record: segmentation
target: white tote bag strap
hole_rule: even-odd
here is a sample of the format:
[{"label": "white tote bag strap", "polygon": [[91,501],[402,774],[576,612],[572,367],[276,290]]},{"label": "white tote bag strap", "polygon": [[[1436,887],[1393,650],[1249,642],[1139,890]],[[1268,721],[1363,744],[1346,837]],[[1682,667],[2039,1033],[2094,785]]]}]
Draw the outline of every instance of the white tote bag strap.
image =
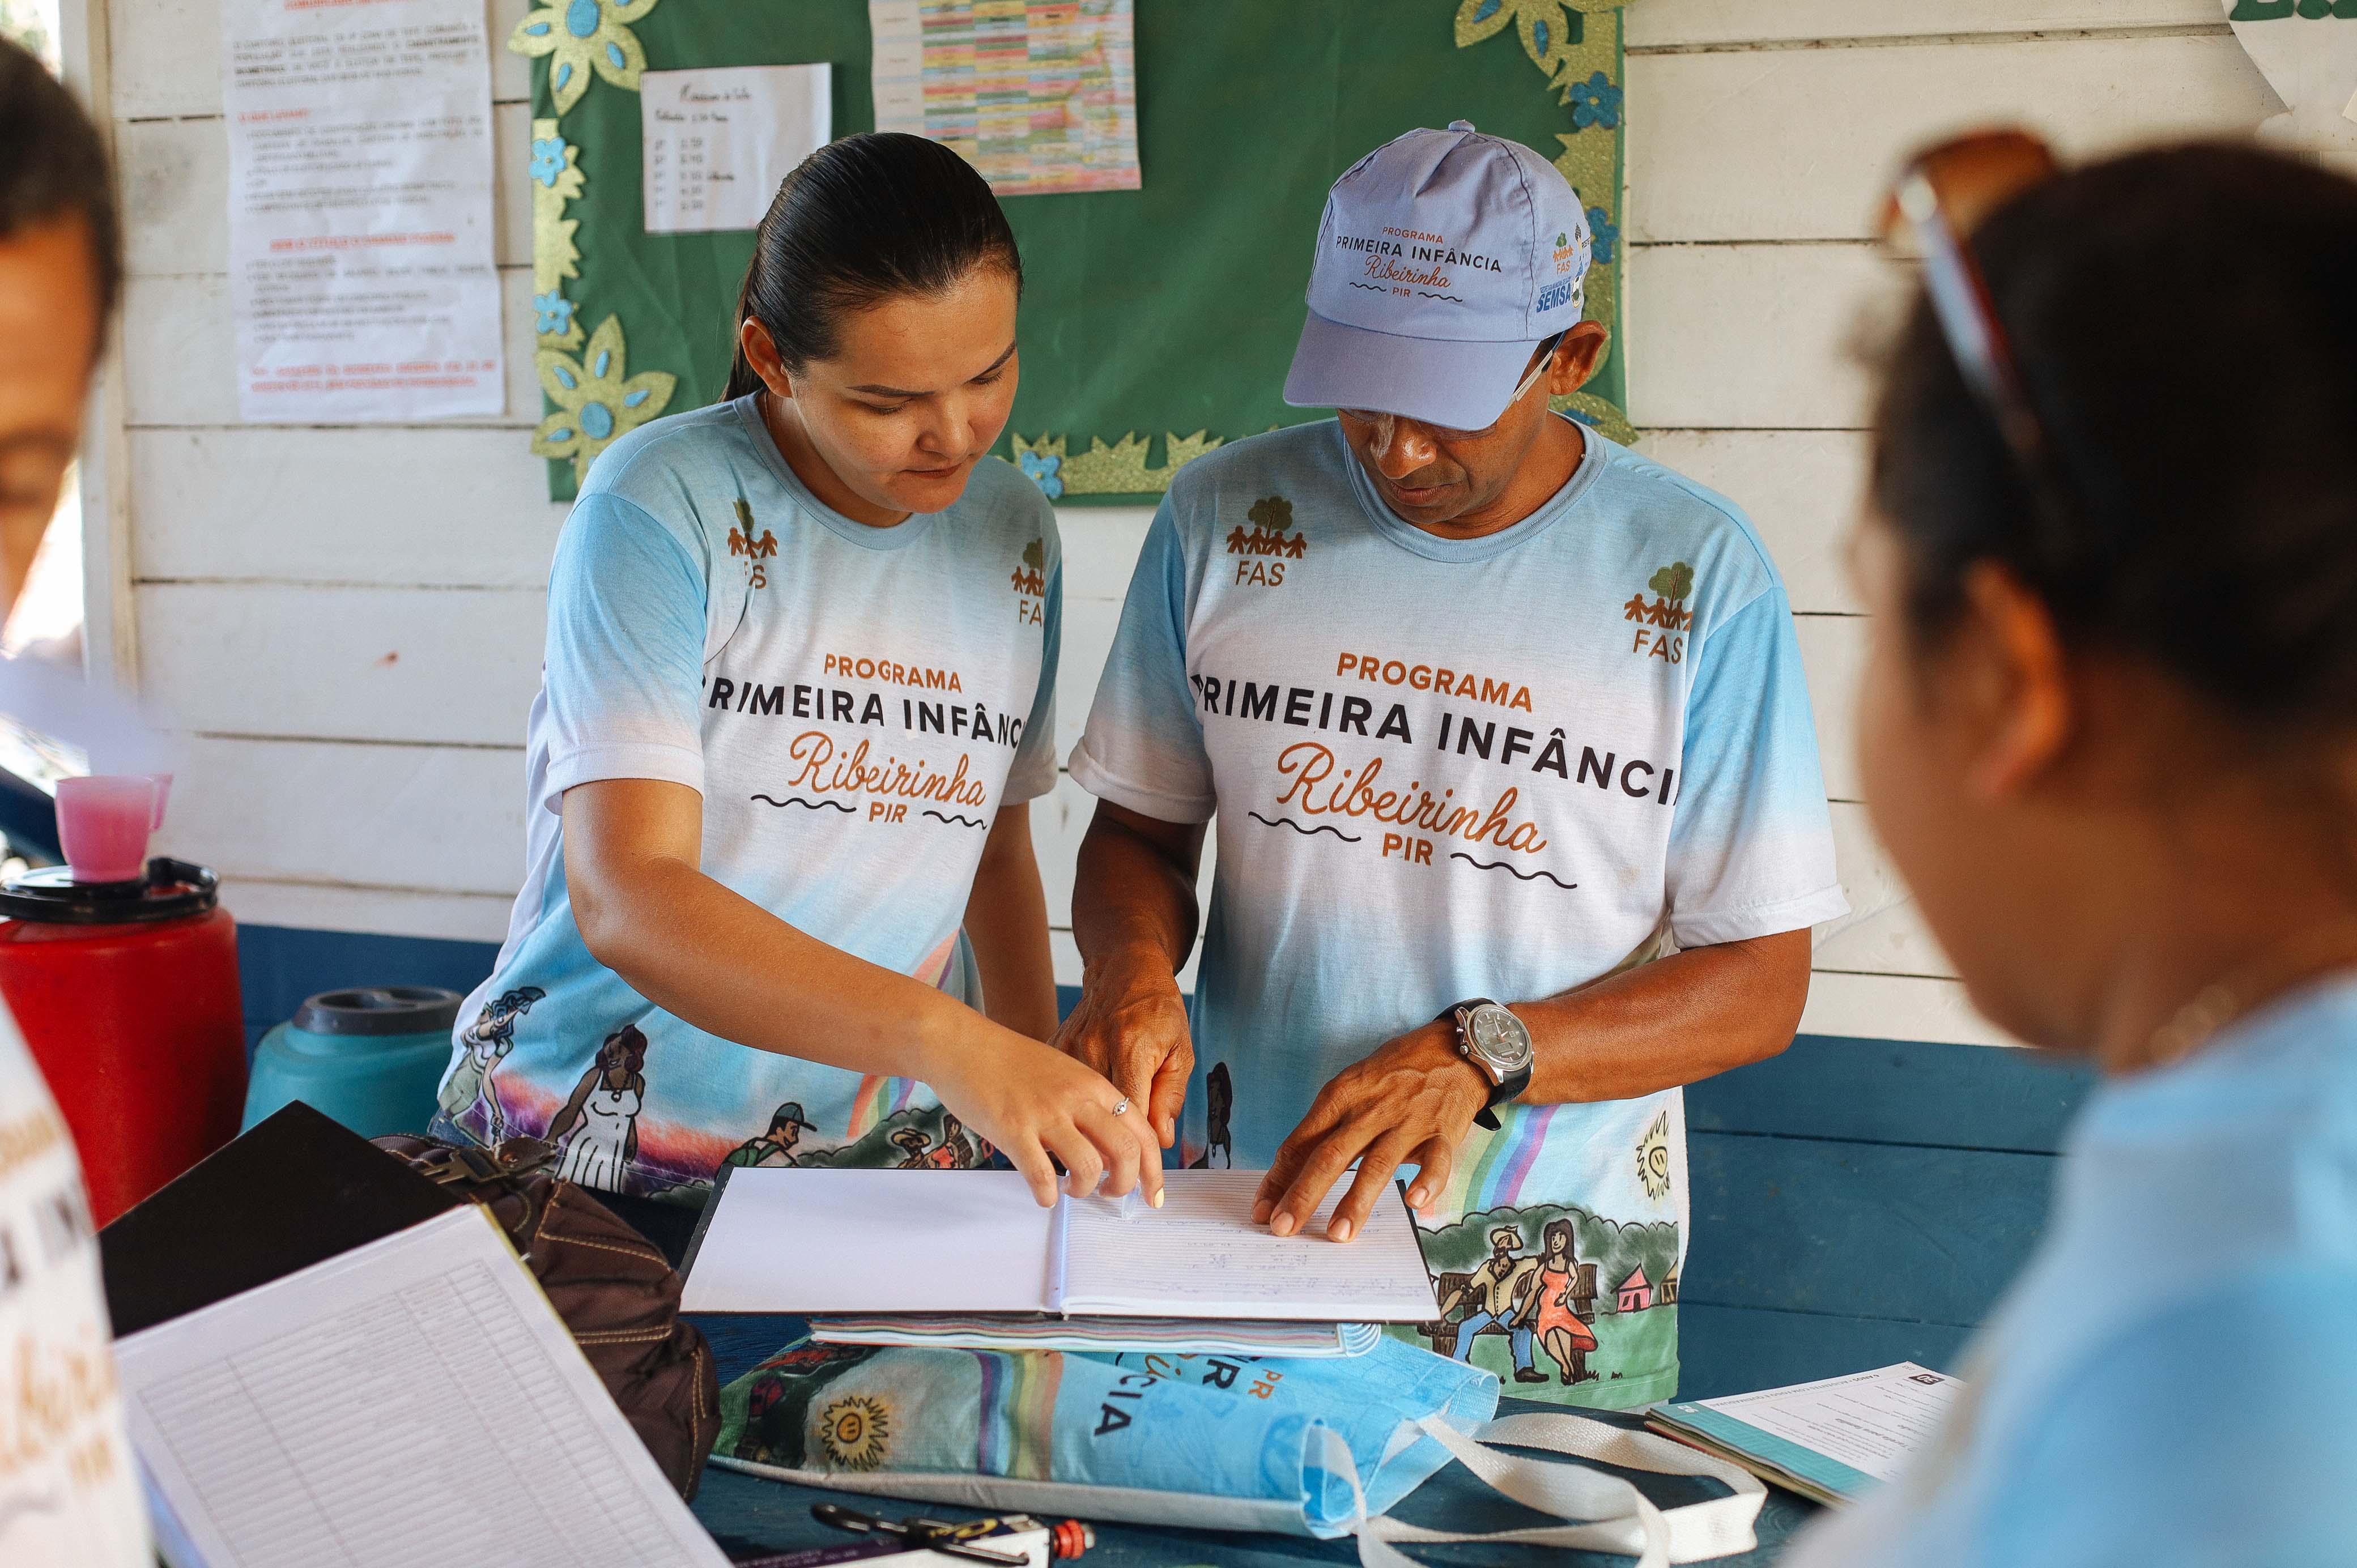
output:
[{"label": "white tote bag strap", "polygon": [[[1388,1518],[1368,1518],[1346,1444],[1329,1430],[1325,1469],[1351,1477],[1362,1568],[1419,1568],[1393,1543],[1437,1543],[1487,1541],[1555,1545],[1631,1555],[1644,1568],[1706,1561],[1753,1550],[1757,1543],[1754,1524],[1766,1498],[1764,1486],[1746,1470],[1669,1439],[1566,1412],[1508,1415],[1465,1435],[1438,1416],[1425,1417],[1420,1426],[1484,1483],[1527,1507],[1575,1523],[1484,1533],[1433,1530]],[[1663,1510],[1624,1479],[1576,1465],[1553,1464],[1500,1451],[1490,1444],[1507,1444],[1660,1474],[1707,1477],[1727,1484],[1734,1495]]]}]

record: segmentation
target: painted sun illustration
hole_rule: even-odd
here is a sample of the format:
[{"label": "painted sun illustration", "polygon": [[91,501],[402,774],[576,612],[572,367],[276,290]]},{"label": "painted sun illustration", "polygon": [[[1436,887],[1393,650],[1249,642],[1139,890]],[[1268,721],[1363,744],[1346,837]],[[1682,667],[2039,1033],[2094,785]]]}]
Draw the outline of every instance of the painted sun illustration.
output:
[{"label": "painted sun illustration", "polygon": [[836,1466],[855,1471],[872,1470],[879,1466],[890,1450],[890,1409],[883,1401],[867,1395],[850,1395],[825,1406],[818,1423],[818,1434],[824,1451]]},{"label": "painted sun illustration", "polygon": [[1671,1155],[1669,1145],[1669,1121],[1664,1110],[1655,1118],[1638,1141],[1635,1153],[1639,1177],[1648,1196],[1656,1200],[1666,1197],[1671,1187]]}]

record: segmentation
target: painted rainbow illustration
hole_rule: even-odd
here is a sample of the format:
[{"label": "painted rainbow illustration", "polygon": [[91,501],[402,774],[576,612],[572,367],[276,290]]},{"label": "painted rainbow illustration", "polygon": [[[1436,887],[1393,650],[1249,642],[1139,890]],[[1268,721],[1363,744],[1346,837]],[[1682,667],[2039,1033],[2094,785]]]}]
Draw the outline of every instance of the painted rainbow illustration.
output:
[{"label": "painted rainbow illustration", "polygon": [[1006,1353],[976,1351],[982,1377],[977,1453],[977,1472],[1024,1479],[1050,1480],[1055,1406],[1062,1372],[1063,1356],[1056,1351]]}]

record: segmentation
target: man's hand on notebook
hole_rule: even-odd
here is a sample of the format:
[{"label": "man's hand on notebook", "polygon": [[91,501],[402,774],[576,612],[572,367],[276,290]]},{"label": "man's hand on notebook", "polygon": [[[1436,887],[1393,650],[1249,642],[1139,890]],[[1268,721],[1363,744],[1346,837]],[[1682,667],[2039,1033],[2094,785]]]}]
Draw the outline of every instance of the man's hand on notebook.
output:
[{"label": "man's hand on notebook", "polygon": [[1168,961],[1156,950],[1125,950],[1094,972],[1077,1005],[1052,1042],[1060,1049],[1104,1075],[1146,1113],[1161,1148],[1172,1148],[1194,1060],[1186,1006]]},{"label": "man's hand on notebook", "polygon": [[1468,1070],[1455,1050],[1449,1024],[1436,1022],[1396,1037],[1336,1076],[1319,1093],[1305,1118],[1279,1147],[1254,1198],[1254,1218],[1282,1237],[1302,1230],[1354,1160],[1360,1165],[1355,1181],[1335,1211],[1326,1233],[1332,1240],[1346,1241],[1358,1233],[1403,1164],[1419,1167],[1408,1201],[1418,1209],[1434,1202],[1447,1182],[1456,1153],[1487,1100],[1480,1074]]},{"label": "man's hand on notebook", "polygon": [[1145,1108],[1129,1103],[1101,1073],[1044,1044],[1006,1032],[996,1051],[951,1051],[924,1076],[948,1108],[1005,1154],[1024,1176],[1039,1205],[1053,1206],[1060,1193],[1053,1156],[1068,1172],[1067,1189],[1075,1194],[1117,1197],[1138,1188],[1157,1207],[1163,1181],[1160,1156]]}]

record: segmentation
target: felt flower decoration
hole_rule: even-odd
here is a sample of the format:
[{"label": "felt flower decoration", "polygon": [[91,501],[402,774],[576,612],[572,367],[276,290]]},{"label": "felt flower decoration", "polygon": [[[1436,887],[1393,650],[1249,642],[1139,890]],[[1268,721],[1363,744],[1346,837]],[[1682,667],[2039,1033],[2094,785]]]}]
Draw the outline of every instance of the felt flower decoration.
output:
[{"label": "felt flower decoration", "polygon": [[655,371],[628,378],[624,338],[618,317],[609,316],[595,331],[579,360],[556,349],[542,349],[534,356],[543,389],[558,409],[540,423],[531,447],[536,456],[574,461],[577,483],[598,454],[623,435],[660,415],[676,389],[676,376]]},{"label": "felt flower decoration", "polygon": [[587,91],[592,73],[618,88],[635,91],[647,63],[643,48],[629,25],[651,13],[657,0],[559,0],[527,14],[508,39],[510,50],[530,57],[550,56],[549,86],[554,109],[561,117]]}]

